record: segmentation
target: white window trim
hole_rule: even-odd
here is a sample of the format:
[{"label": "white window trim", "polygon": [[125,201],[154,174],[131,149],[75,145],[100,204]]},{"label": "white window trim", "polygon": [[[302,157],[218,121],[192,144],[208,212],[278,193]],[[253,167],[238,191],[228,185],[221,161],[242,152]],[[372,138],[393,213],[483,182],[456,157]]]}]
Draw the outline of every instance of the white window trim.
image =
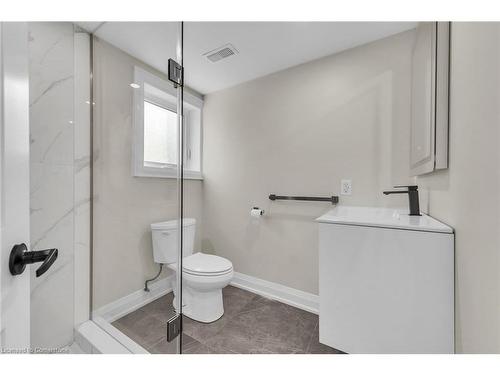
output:
[{"label": "white window trim", "polygon": [[[177,178],[177,166],[161,168],[144,166],[144,99],[176,112],[176,106],[161,100],[153,100],[145,96],[144,88],[145,84],[152,86],[166,93],[176,100],[177,96],[177,89],[174,88],[171,83],[137,66],[134,69],[134,82],[141,87],[134,89],[133,102],[133,129],[132,152],[132,173],[134,177]],[[184,169],[184,178],[189,179],[203,179],[202,167],[203,165],[203,152],[202,148],[203,126],[201,118],[200,129],[200,171],[196,171]],[[188,108],[197,109],[201,112],[203,107],[203,100],[200,98],[184,90],[184,106]]]}]

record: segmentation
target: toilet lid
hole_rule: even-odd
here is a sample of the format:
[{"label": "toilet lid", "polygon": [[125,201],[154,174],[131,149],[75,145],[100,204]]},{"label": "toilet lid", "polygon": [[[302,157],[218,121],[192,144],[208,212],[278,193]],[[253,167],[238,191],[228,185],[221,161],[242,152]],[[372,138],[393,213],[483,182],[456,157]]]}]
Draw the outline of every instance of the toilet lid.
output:
[{"label": "toilet lid", "polygon": [[222,257],[217,256],[208,254],[196,253],[187,257],[183,258],[183,271],[193,274],[209,274],[211,275],[224,273],[232,269],[232,263],[228,260]]}]

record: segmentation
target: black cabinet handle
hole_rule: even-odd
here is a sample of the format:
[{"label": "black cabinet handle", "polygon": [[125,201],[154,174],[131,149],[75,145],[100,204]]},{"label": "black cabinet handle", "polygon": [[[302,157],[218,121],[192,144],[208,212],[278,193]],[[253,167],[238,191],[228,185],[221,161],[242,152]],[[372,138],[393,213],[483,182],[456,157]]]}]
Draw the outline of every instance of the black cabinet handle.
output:
[{"label": "black cabinet handle", "polygon": [[18,275],[23,273],[27,264],[31,264],[41,262],[43,262],[41,266],[36,270],[36,277],[38,277],[45,273],[52,265],[56,260],[58,256],[58,249],[51,249],[36,251],[28,251],[27,246],[23,243],[21,244],[16,244],[11,251],[9,261],[9,269],[12,275]]}]

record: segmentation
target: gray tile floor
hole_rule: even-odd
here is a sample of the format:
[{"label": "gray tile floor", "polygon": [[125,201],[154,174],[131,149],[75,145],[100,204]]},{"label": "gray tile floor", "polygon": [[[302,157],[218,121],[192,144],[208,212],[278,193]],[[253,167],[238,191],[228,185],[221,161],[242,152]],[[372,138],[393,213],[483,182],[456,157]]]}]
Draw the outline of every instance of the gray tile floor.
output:
[{"label": "gray tile floor", "polygon": [[[219,320],[208,324],[195,321],[184,316],[183,353],[188,354],[265,353],[287,354],[298,353],[321,354],[337,354],[342,352],[319,343],[318,333],[318,319],[317,315],[265,298],[232,286],[223,289],[223,297],[225,313]],[[114,322],[113,325],[150,352],[161,354],[175,353],[175,345],[167,342],[165,322],[172,314],[172,292],[164,297],[156,300]]]}]

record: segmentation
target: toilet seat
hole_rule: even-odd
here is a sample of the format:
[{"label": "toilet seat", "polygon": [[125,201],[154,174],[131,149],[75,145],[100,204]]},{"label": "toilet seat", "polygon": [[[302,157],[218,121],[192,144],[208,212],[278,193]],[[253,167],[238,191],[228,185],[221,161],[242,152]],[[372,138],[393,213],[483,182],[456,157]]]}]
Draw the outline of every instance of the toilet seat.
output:
[{"label": "toilet seat", "polygon": [[[195,276],[202,276],[206,277],[226,275],[233,271],[233,266],[231,262],[225,258],[218,256],[199,252],[183,258],[183,274],[187,274]],[[176,268],[177,264],[171,264],[172,268]]]}]

